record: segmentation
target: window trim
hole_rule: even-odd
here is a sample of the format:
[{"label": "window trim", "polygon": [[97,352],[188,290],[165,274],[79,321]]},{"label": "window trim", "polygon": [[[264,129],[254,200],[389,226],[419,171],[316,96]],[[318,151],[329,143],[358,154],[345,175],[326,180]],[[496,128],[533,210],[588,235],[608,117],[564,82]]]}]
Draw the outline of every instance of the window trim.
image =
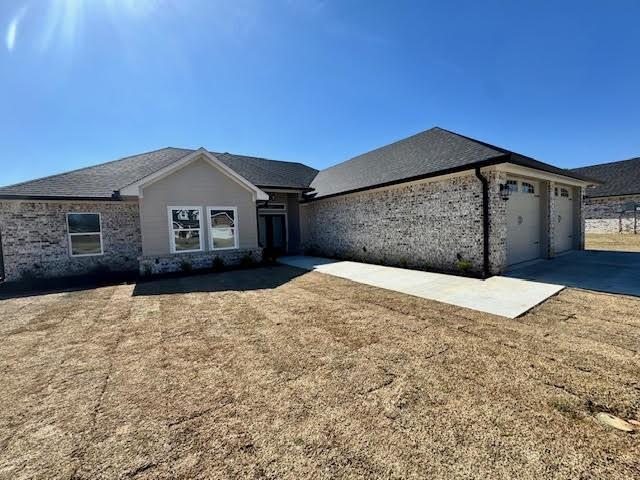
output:
[{"label": "window trim", "polygon": [[[208,206],[206,210],[207,212],[207,226],[209,243],[209,247],[210,251],[215,251],[234,250],[239,248],[238,214],[236,206]],[[213,241],[213,228],[211,224],[211,212],[214,210],[232,210],[234,213],[234,246],[232,247],[215,248]]]},{"label": "window trim", "polygon": [[570,198],[570,194],[569,189],[565,188],[566,187],[561,187],[560,190],[560,196],[564,198]]},{"label": "window trim", "polygon": [[[268,211],[281,212],[286,212],[287,210],[287,203],[285,202],[268,202],[266,207],[264,206],[259,206],[258,210],[261,212],[264,211],[270,212]],[[274,205],[282,206],[282,208],[273,208]]]},{"label": "window trim", "polygon": [[[104,255],[104,250],[102,229],[101,212],[80,212],[72,211],[66,213],[67,237],[68,237],[69,257],[83,257],[100,256]],[[71,233],[69,223],[69,215],[98,215],[99,220],[100,232],[93,232]],[[100,253],[78,254],[74,254],[71,239],[72,236],[77,236],[80,235],[99,235],[100,239]]]},{"label": "window trim", "polygon": [[[204,230],[202,222],[203,216],[202,206],[167,206],[170,247],[171,254],[177,254],[201,252],[203,251],[203,246],[202,235]],[[200,214],[200,224],[198,229],[193,228],[187,229],[173,229],[173,218],[172,214],[173,210],[198,210]],[[176,250],[175,239],[175,231],[195,231],[199,232],[199,249],[183,250]]]}]

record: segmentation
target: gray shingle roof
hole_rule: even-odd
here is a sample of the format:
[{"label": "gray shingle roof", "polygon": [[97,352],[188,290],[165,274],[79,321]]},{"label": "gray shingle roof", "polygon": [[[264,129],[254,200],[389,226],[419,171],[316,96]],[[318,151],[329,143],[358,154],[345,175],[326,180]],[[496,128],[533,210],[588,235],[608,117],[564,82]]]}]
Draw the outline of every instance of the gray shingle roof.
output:
[{"label": "gray shingle roof", "polygon": [[476,166],[508,162],[574,178],[584,179],[576,174],[510,151],[436,127],[353,158],[349,160],[319,172],[310,185],[315,191],[314,199],[405,181],[472,168]]},{"label": "gray shingle roof", "polygon": [[[163,149],[132,156],[94,166],[0,188],[0,197],[60,197],[83,198],[110,198],[114,192],[151,174],[175,162],[194,151],[193,150],[168,147]],[[306,188],[318,171],[299,163],[278,161],[239,155],[212,152],[218,159],[255,185],[262,187],[297,188],[301,189]]]},{"label": "gray shingle roof", "polygon": [[591,177],[601,181],[602,185],[587,188],[586,195],[590,197],[616,196],[621,195],[640,194],[640,156],[632,159],[578,168],[571,170],[575,173]]},{"label": "gray shingle roof", "polygon": [[[565,176],[586,180],[580,174],[552,166],[520,154],[436,127],[356,157],[322,171],[301,164],[233,154],[212,152],[217,158],[256,186],[263,188],[278,188],[313,189],[312,197],[319,198],[468,169],[481,166],[508,162]],[[168,147],[163,149],[132,156],[99,165],[0,188],[0,198],[23,197],[111,198],[113,193],[179,160],[195,150]]]}]

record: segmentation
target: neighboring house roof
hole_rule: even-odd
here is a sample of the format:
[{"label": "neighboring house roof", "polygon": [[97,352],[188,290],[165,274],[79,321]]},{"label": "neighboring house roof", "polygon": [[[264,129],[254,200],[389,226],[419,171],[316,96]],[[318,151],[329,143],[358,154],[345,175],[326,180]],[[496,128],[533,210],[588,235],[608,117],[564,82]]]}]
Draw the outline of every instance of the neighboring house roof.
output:
[{"label": "neighboring house roof", "polygon": [[508,162],[514,164],[581,180],[590,180],[575,173],[541,162],[529,157],[437,127],[428,130],[353,158],[349,160],[319,172],[310,185],[316,191],[311,194],[315,199],[382,186],[464,170],[476,167]]},{"label": "neighboring house roof", "polygon": [[[28,197],[45,198],[50,197],[87,198],[111,198],[113,193],[176,162],[196,150],[168,147],[163,149],[127,157],[102,164],[0,188],[0,197]],[[260,187],[304,189],[309,187],[311,181],[319,171],[299,163],[279,161],[233,154],[211,152],[216,158],[253,184]]]},{"label": "neighboring house roof", "polygon": [[602,185],[587,188],[586,193],[587,197],[601,197],[640,194],[640,157],[631,159],[595,165],[573,169],[572,171],[578,174],[588,176],[601,181]]}]

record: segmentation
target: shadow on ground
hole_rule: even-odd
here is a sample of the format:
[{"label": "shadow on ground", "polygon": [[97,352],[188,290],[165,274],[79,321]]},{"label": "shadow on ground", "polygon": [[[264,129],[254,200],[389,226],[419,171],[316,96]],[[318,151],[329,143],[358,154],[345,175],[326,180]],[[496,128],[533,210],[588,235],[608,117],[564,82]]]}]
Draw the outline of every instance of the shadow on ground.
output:
[{"label": "shadow on ground", "polygon": [[132,295],[140,296],[177,294],[201,292],[245,291],[271,289],[276,288],[307,272],[299,269],[280,265],[269,266],[269,267],[204,274],[155,280],[137,283]]},{"label": "shadow on ground", "polygon": [[114,272],[97,275],[87,275],[48,279],[40,278],[25,281],[0,283],[0,300],[52,294],[56,293],[92,290],[96,288],[102,287],[135,283],[138,278],[137,272]]},{"label": "shadow on ground", "polygon": [[640,296],[640,253],[630,252],[586,250],[588,251],[577,251],[562,255],[550,260],[538,262],[515,268],[504,275],[510,277],[547,283],[559,284],[571,287],[610,293]]}]

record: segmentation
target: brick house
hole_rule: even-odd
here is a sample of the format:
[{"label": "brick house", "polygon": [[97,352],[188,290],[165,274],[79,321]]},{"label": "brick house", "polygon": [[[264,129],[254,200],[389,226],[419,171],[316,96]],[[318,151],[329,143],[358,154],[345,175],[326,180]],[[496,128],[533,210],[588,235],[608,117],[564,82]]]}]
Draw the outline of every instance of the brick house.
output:
[{"label": "brick house", "polygon": [[585,176],[436,127],[320,171],[298,163],[206,151],[166,148],[70,172],[0,188],[0,239],[5,280],[14,281],[30,275],[45,278],[105,271],[137,271],[148,274],[176,271],[186,262],[193,268],[208,268],[217,256],[227,264],[235,264],[248,255],[258,261],[265,248],[280,254],[313,251],[323,255],[413,267],[455,271],[463,264],[477,275],[495,275],[511,265],[539,258],[549,258],[564,250],[584,248],[583,191],[592,181]]},{"label": "brick house", "polygon": [[627,160],[595,165],[573,169],[574,173],[599,180],[601,184],[587,188],[585,192],[585,227],[587,233],[640,233],[640,157]]}]

